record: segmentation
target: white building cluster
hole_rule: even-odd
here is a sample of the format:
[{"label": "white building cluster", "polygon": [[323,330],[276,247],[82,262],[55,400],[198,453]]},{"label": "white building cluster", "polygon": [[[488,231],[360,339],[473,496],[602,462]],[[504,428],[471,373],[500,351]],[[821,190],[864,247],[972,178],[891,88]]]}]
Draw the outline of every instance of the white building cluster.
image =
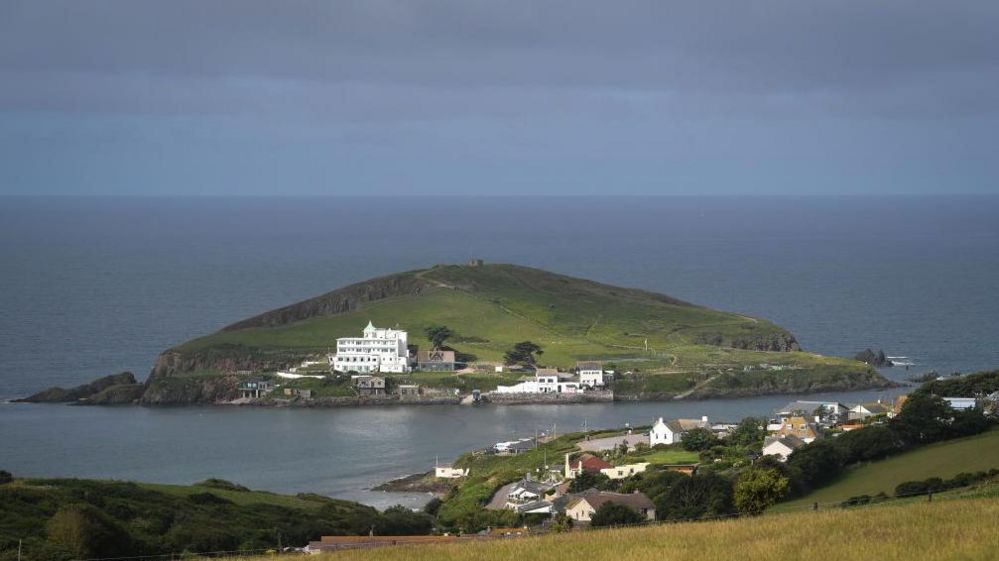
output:
[{"label": "white building cluster", "polygon": [[384,328],[377,328],[370,322],[363,332],[362,337],[350,337],[338,338],[336,342],[336,352],[328,355],[329,364],[337,372],[377,373],[410,373],[410,356],[407,339],[407,332],[403,330]]}]

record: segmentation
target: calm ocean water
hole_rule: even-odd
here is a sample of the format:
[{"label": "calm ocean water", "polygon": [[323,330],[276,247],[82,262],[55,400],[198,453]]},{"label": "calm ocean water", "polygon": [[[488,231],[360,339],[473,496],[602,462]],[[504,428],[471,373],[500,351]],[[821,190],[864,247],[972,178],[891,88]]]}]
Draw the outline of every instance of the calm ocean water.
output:
[{"label": "calm ocean water", "polygon": [[[909,373],[897,369],[888,375],[899,377],[931,369],[946,373],[999,367],[999,197],[856,197],[852,198],[762,198],[400,199],[396,198],[252,199],[0,198],[0,399],[21,396],[51,385],[72,385],[127,368],[144,377],[160,350],[249,315],[380,274],[479,257],[488,261],[519,263],[616,284],[646,288],[705,305],[766,317],[792,330],[806,349],[846,357],[870,345],[915,362]],[[392,476],[414,472],[467,449],[555,423],[568,427],[647,423],[655,416],[705,413],[721,419],[767,413],[790,398],[777,397],[727,402],[459,409],[433,407],[322,411],[108,408],[0,404],[0,468],[27,475],[70,475],[187,483],[213,475],[276,491],[311,490],[385,505],[399,499],[357,490]]]}]

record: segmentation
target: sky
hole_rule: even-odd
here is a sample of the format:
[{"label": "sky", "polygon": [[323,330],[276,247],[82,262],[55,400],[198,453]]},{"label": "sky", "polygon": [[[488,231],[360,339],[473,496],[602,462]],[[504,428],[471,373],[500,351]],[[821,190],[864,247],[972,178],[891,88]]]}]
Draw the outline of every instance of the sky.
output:
[{"label": "sky", "polygon": [[949,2],[910,0],[569,1],[385,0],[342,1],[176,0],[5,0],[0,3],[0,195],[668,195],[811,195],[999,193],[999,3],[994,0]]}]

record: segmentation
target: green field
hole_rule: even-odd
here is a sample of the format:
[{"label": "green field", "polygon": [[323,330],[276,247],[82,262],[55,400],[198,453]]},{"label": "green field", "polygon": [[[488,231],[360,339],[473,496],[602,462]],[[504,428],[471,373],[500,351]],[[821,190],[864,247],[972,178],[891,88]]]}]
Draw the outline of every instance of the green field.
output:
[{"label": "green field", "polygon": [[999,430],[994,429],[980,435],[933,444],[894,457],[849,469],[846,474],[830,485],[817,490],[804,497],[778,505],[775,510],[799,508],[817,502],[821,504],[839,502],[854,496],[873,495],[883,492],[891,496],[897,484],[908,481],[923,480],[932,477],[947,479],[963,472],[987,471],[992,468],[999,468]]},{"label": "green field", "polygon": [[[154,380],[192,370],[275,369],[326,353],[336,338],[358,334],[369,321],[378,326],[396,326],[408,330],[411,344],[428,349],[425,328],[445,324],[457,334],[447,345],[477,361],[499,361],[516,342],[529,340],[543,346],[542,365],[569,369],[579,360],[598,359],[614,363],[619,371],[634,371],[633,376],[617,380],[616,393],[661,398],[689,391],[694,397],[847,389],[883,385],[886,381],[863,363],[798,351],[792,334],[765,320],[704,308],[645,291],[622,288],[513,265],[488,265],[480,267],[442,266],[368,281],[249,319],[210,335],[189,341],[164,353],[168,360],[154,372]],[[516,382],[517,376],[469,375],[459,377],[420,372],[407,381],[460,389],[493,389],[497,384]]]},{"label": "green field", "polygon": [[605,530],[459,544],[391,547],[377,549],[344,551],[317,557],[321,560],[356,561],[464,561],[582,559],[589,561],[737,561],[811,561],[832,556],[844,559],[875,559],[883,561],[936,561],[946,559],[969,561],[993,560],[999,550],[999,535],[995,526],[999,513],[999,500],[986,498],[904,504],[813,513],[806,512],[718,521],[659,525],[655,527]]}]

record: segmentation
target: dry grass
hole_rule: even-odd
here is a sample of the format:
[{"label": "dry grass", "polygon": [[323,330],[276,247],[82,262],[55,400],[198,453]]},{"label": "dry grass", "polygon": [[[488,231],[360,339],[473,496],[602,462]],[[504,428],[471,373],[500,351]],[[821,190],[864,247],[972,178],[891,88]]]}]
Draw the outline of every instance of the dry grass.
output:
[{"label": "dry grass", "polygon": [[397,547],[357,551],[345,551],[314,557],[319,560],[354,561],[403,560],[410,561],[578,560],[597,561],[709,561],[758,560],[875,559],[879,561],[958,560],[995,560],[999,549],[999,499],[970,499],[820,512],[807,512],[728,521],[677,524],[645,528],[600,531],[457,545]]}]

